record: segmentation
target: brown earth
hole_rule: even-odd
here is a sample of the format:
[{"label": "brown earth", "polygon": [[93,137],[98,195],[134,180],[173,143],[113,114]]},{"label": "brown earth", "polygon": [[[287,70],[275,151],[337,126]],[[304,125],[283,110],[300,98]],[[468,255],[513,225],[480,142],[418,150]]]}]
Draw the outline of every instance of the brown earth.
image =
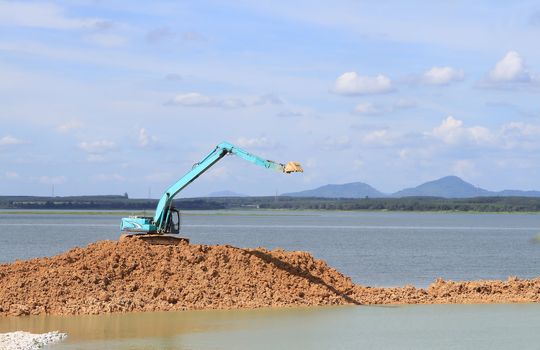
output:
[{"label": "brown earth", "polygon": [[188,245],[168,246],[150,245],[138,240],[130,242],[102,241],[49,258],[41,258],[0,265],[0,315],[71,314],[94,314],[115,312],[274,307],[355,304],[361,305],[384,304],[536,302],[540,300],[540,279],[526,280],[510,278],[506,281],[489,281],[457,282],[438,280],[425,290],[409,286],[401,288],[373,288],[356,285],[347,277],[305,252],[287,252],[282,250],[242,249],[229,246]]}]

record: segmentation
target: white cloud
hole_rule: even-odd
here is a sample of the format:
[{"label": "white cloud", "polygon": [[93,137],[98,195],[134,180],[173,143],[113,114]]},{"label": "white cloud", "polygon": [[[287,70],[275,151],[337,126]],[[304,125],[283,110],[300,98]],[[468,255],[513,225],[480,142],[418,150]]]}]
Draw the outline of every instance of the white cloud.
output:
[{"label": "white cloud", "polygon": [[478,176],[479,174],[473,161],[464,159],[460,159],[453,162],[452,167],[453,174],[454,174],[460,177],[469,178]]},{"label": "white cloud", "polygon": [[156,137],[148,134],[148,133],[145,128],[140,128],[138,133],[137,142],[138,146],[142,148],[146,148],[149,147],[154,146],[156,145],[158,141]]},{"label": "white cloud", "polygon": [[177,34],[168,27],[162,27],[160,28],[156,28],[149,31],[146,35],[146,40],[148,43],[155,44],[161,42],[165,40],[174,38]]},{"label": "white cloud", "polygon": [[97,141],[85,142],[80,142],[78,145],[79,148],[88,153],[95,154],[101,154],[106,153],[115,149],[116,149],[116,145],[114,142],[106,140],[101,140]]},{"label": "white cloud", "polygon": [[493,142],[495,137],[489,129],[485,127],[479,126],[474,126],[466,129],[467,135],[469,139],[470,140],[477,144],[488,144]]},{"label": "white cloud", "polygon": [[323,143],[323,145],[324,149],[329,150],[342,150],[351,147],[351,141],[350,137],[345,135],[340,135],[342,136],[332,136],[326,137]]},{"label": "white cloud", "polygon": [[462,134],[462,128],[463,122],[451,116],[449,116],[437,127],[433,129],[432,134],[438,138],[442,139],[446,143],[455,143],[461,138]]},{"label": "white cloud", "polygon": [[540,136],[540,126],[518,122],[513,122],[503,125],[502,129],[504,134],[517,133],[518,133],[525,136]]},{"label": "white cloud", "polygon": [[0,25],[9,26],[34,27],[38,28],[59,29],[86,29],[95,28],[101,25],[105,21],[95,18],[79,18],[66,16],[62,8],[53,4],[34,2],[0,1]]},{"label": "white cloud", "polygon": [[407,163],[420,165],[426,161],[426,160],[431,159],[436,151],[433,147],[425,143],[426,139],[423,139],[421,143],[415,144],[409,144],[410,147],[402,148],[398,149],[396,153],[400,160]]},{"label": "white cloud", "polygon": [[382,109],[381,106],[377,106],[372,103],[368,102],[361,102],[355,107],[354,112],[358,114],[365,115],[375,115],[379,114],[384,113],[383,107]]},{"label": "white cloud", "polygon": [[99,174],[95,176],[94,177],[95,180],[102,181],[116,181],[121,182],[125,180],[125,179],[123,176],[116,173],[111,173],[113,174]]},{"label": "white cloud", "polygon": [[417,107],[417,103],[415,101],[403,98],[402,98],[395,102],[394,102],[392,106],[394,110],[397,109],[405,109]]},{"label": "white cloud", "polygon": [[215,99],[214,102],[215,106],[220,107],[222,107],[228,109],[233,109],[246,107],[246,104],[241,100],[237,98],[226,98],[221,100]]},{"label": "white cloud", "polygon": [[266,94],[258,97],[254,104],[257,105],[280,105],[284,103],[282,99],[277,96],[273,94]]},{"label": "white cloud", "polygon": [[14,180],[20,178],[20,176],[17,172],[11,171],[6,171],[4,174],[4,178],[8,180]]},{"label": "white cloud", "polygon": [[182,33],[182,39],[186,41],[199,42],[207,41],[209,39],[201,33],[196,31],[187,31]]},{"label": "white cloud", "polygon": [[386,129],[382,129],[376,130],[370,132],[363,136],[362,141],[365,145],[380,146],[390,146],[394,145],[396,140],[398,136]]},{"label": "white cloud", "polygon": [[240,98],[232,97],[220,98],[212,97],[196,92],[192,92],[188,93],[178,94],[165,103],[168,105],[175,105],[187,107],[199,107],[214,108],[235,109],[253,106],[270,105],[278,105],[283,104],[283,101],[277,96],[270,94],[264,95],[246,100]]},{"label": "white cloud", "polygon": [[495,137],[490,130],[482,126],[464,127],[462,121],[451,116],[449,116],[437,127],[432,130],[431,134],[437,138],[448,144],[456,144],[464,142],[468,142],[478,144],[490,144],[495,141]]},{"label": "white cloud", "polygon": [[91,163],[98,163],[105,162],[106,160],[105,156],[104,156],[100,154],[88,154],[86,158],[87,161]]},{"label": "white cloud", "polygon": [[354,159],[352,163],[354,169],[357,170],[363,169],[365,165],[365,162],[363,160],[359,159]]},{"label": "white cloud", "polygon": [[447,66],[441,67],[433,67],[424,73],[422,77],[422,83],[430,85],[447,85],[451,83],[451,82],[463,80],[464,76],[464,71],[456,69]]},{"label": "white cloud", "polygon": [[144,128],[141,128],[139,131],[138,139],[138,143],[140,147],[144,147],[148,146],[150,142],[150,138],[148,134]]},{"label": "white cloud", "polygon": [[411,108],[415,107],[416,103],[405,99],[401,99],[388,105],[376,104],[369,102],[362,102],[357,105],[354,110],[354,114],[365,115],[376,115],[394,112],[399,110]]},{"label": "white cloud", "polygon": [[354,95],[373,94],[391,92],[393,88],[391,80],[387,77],[383,75],[371,76],[362,76],[355,72],[346,72],[337,78],[334,87],[334,92],[345,95]]},{"label": "white cloud", "polygon": [[37,180],[39,183],[51,185],[57,185],[65,183],[67,180],[68,179],[64,176],[51,176],[53,177],[46,176],[42,176],[38,178],[37,179]]},{"label": "white cloud", "polygon": [[169,104],[176,105],[191,107],[211,107],[215,106],[213,99],[208,96],[199,93],[191,92],[193,93],[179,94],[173,97],[169,102]]},{"label": "white cloud", "polygon": [[501,127],[499,144],[506,149],[515,149],[517,148],[525,150],[536,150],[540,149],[540,126],[519,122],[513,122],[506,124]]},{"label": "white cloud", "polygon": [[529,24],[532,26],[536,27],[540,26],[540,11],[536,11],[530,16],[529,20]]},{"label": "white cloud", "polygon": [[86,36],[85,40],[89,43],[104,47],[105,48],[115,48],[125,46],[128,40],[123,36],[115,34],[103,33],[96,33]]},{"label": "white cloud", "polygon": [[83,124],[80,121],[76,120],[71,120],[57,126],[56,129],[57,131],[62,133],[66,133],[72,130],[76,129],[81,128]]},{"label": "white cloud", "polygon": [[25,142],[21,140],[10,135],[3,136],[5,137],[0,138],[0,147],[5,146],[9,146],[22,144]]},{"label": "white cloud", "polygon": [[201,33],[196,31],[188,31],[179,33],[175,31],[168,27],[161,27],[150,30],[146,35],[146,41],[151,44],[156,44],[171,40],[180,39],[187,42],[203,42],[209,39]]},{"label": "white cloud", "polygon": [[532,80],[531,74],[526,70],[522,57],[515,51],[509,51],[496,65],[489,73],[489,80],[492,82],[497,82],[501,83],[506,82],[528,82]]},{"label": "white cloud", "polygon": [[169,73],[165,75],[165,80],[169,81],[174,82],[182,81],[183,79],[183,78],[180,74],[176,73]]},{"label": "white cloud", "polygon": [[236,144],[240,147],[247,148],[271,148],[275,146],[275,144],[267,138],[266,137],[252,138],[241,137],[236,140]]},{"label": "white cloud", "polygon": [[[94,23],[93,28],[97,31],[106,31],[118,26],[118,23],[116,23],[110,20],[98,20]],[[124,27],[126,26],[121,26]]]},{"label": "white cloud", "polygon": [[398,152],[400,159],[405,160],[409,158],[411,154],[411,150],[407,149],[400,149]]},{"label": "white cloud", "polygon": [[304,113],[299,111],[287,110],[276,113],[276,116],[284,118],[295,117],[300,117],[304,115]]},{"label": "white cloud", "polygon": [[466,127],[461,120],[449,116],[438,126],[427,134],[440,140],[449,145],[457,146],[466,145],[470,145],[488,147],[492,149],[503,150],[520,149],[524,151],[536,151],[540,149],[540,126],[536,125],[519,122],[512,122],[493,129],[490,129],[483,126],[476,126]]},{"label": "white cloud", "polygon": [[229,98],[221,99],[213,98],[209,96],[194,92],[190,92],[192,93],[179,94],[175,96],[166,103],[170,105],[175,105],[187,107],[207,107],[232,109],[245,107],[246,105],[242,100],[235,98]]}]

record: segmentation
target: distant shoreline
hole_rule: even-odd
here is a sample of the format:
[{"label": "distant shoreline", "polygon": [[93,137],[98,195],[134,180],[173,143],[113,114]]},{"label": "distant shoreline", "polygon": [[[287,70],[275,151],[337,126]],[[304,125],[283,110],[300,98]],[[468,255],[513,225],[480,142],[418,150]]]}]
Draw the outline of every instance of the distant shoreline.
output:
[{"label": "distant shoreline", "polygon": [[[503,215],[540,215],[540,211],[509,211],[505,212],[501,211],[437,211],[433,210],[427,211],[412,210],[408,211],[402,210],[343,210],[313,209],[242,209],[237,209],[198,210],[192,210],[186,209],[182,210],[182,215],[191,216],[276,216],[285,215],[282,213],[291,213],[286,216],[308,216],[308,212],[318,213],[331,212],[356,213],[406,213],[429,214],[449,214],[492,215],[496,214]],[[138,216],[153,216],[153,211],[125,211],[103,210],[98,211],[84,210],[32,210],[18,209],[20,210],[0,209],[0,215],[85,215],[100,216],[98,215],[109,216],[127,216],[131,215]]]},{"label": "distant shoreline", "polygon": [[[366,211],[425,212],[457,212],[488,213],[540,213],[540,198],[532,197],[487,197],[465,198],[413,197],[391,198],[327,198],[272,196],[264,197],[217,197],[183,198],[174,200],[174,206],[183,211],[196,210],[254,210],[258,209],[273,210],[297,210]],[[80,210],[91,212],[113,210],[131,213],[136,212],[153,211],[158,204],[158,199],[133,199],[126,196],[98,196],[54,197],[18,196],[0,196],[0,209],[49,211]]]}]

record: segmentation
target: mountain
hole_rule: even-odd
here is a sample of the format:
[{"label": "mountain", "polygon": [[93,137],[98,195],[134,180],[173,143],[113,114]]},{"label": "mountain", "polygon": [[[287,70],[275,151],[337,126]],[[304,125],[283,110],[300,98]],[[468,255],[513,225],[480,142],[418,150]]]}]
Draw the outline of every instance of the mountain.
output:
[{"label": "mountain", "polygon": [[247,195],[231,191],[227,190],[223,190],[225,191],[219,191],[213,192],[207,195],[207,197],[247,197]]},{"label": "mountain", "polygon": [[404,189],[393,194],[392,197],[428,196],[434,197],[455,198],[465,198],[485,196],[496,196],[495,192],[491,192],[473,185],[456,176],[447,176],[436,180],[427,182],[416,187]]},{"label": "mountain", "polygon": [[309,197],[332,198],[359,198],[370,197],[374,198],[387,197],[387,195],[382,193],[369,185],[361,182],[353,182],[355,183],[339,184],[331,184],[319,187],[315,189],[283,194],[283,196],[300,197]]},{"label": "mountain", "polygon": [[489,191],[475,186],[467,182],[456,176],[447,176],[436,180],[424,183],[418,186],[412,188],[408,188],[389,195],[385,194],[362,182],[357,182],[339,185],[333,184],[322,186],[315,189],[298,192],[283,194],[284,196],[299,197],[343,198],[361,198],[368,197],[373,198],[396,197],[434,197],[451,198],[494,197],[540,197],[540,191],[502,190],[504,191]]}]

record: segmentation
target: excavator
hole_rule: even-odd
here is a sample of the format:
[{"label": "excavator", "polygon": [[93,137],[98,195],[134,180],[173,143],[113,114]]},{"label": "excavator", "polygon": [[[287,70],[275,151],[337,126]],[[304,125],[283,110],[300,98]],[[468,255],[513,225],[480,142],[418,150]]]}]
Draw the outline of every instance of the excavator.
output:
[{"label": "excavator", "polygon": [[302,166],[297,162],[289,162],[284,164],[265,159],[250,153],[228,142],[223,142],[215,146],[217,147],[197,163],[181,178],[166,190],[160,199],[157,206],[153,217],[141,216],[131,216],[126,218],[122,218],[121,225],[121,230],[122,234],[120,240],[123,241],[130,239],[141,239],[151,244],[174,244],[189,243],[188,238],[169,236],[171,234],[178,234],[180,230],[180,215],[178,210],[173,205],[173,200],[176,195],[190,184],[211,167],[227,155],[235,155],[245,160],[260,166],[288,174],[298,172],[303,172]]}]

